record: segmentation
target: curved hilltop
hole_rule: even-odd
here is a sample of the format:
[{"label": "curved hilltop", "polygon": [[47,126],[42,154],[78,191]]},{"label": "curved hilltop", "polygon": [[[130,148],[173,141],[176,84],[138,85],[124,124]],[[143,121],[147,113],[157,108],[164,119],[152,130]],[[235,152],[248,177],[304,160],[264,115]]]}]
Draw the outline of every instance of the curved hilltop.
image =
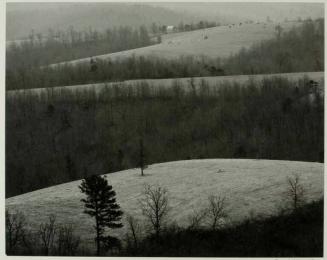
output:
[{"label": "curved hilltop", "polygon": [[[285,192],[287,188],[287,177],[296,174],[300,175],[300,180],[306,191],[306,197],[307,201],[319,199],[323,196],[323,163],[289,161],[242,159],[204,159],[196,160],[179,161],[149,165],[145,172],[145,177],[140,176],[140,169],[131,169],[109,174],[107,174],[108,181],[117,193],[117,199],[126,215],[130,214],[138,218],[142,217],[139,202],[142,197],[143,184],[159,185],[168,189],[171,210],[169,219],[181,225],[187,225],[189,216],[197,209],[201,209],[207,202],[208,196],[213,194],[226,196],[230,221],[237,221],[252,215],[264,215],[276,213],[280,207],[285,205]],[[6,199],[6,208],[12,211],[23,211],[33,228],[38,228],[39,223],[46,222],[50,214],[56,214],[58,223],[71,223],[75,224],[76,232],[81,235],[83,243],[94,243],[93,220],[83,212],[83,205],[80,199],[84,196],[79,190],[78,185],[82,182],[79,180],[35,191]],[[123,236],[125,229],[113,232]]]}]

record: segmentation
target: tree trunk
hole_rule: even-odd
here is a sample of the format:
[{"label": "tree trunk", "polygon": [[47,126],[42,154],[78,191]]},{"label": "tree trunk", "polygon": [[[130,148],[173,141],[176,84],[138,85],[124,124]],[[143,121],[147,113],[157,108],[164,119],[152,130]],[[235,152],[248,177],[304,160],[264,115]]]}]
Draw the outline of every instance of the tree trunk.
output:
[{"label": "tree trunk", "polygon": [[97,249],[96,254],[98,256],[100,256],[100,230],[98,218],[98,213],[97,204],[96,206],[96,210],[95,208],[96,214],[95,216],[96,220],[96,245]]},{"label": "tree trunk", "polygon": [[144,152],[143,141],[144,140],[140,139],[140,164],[141,172],[141,176],[144,176],[143,170],[144,168]]}]

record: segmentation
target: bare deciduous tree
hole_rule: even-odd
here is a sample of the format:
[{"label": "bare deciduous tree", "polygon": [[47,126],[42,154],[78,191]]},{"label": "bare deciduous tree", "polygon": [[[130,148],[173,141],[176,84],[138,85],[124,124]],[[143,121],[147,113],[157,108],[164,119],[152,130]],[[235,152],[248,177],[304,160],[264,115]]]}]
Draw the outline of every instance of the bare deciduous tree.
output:
[{"label": "bare deciduous tree", "polygon": [[56,242],[56,246],[57,254],[63,256],[73,256],[75,255],[80,243],[80,238],[74,235],[74,230],[72,225],[64,225],[58,228],[58,237]]},{"label": "bare deciduous tree", "polygon": [[225,197],[211,195],[208,199],[209,200],[209,204],[207,210],[207,215],[208,221],[212,229],[217,229],[222,226],[221,225],[224,218],[227,217],[226,208]]},{"label": "bare deciduous tree", "polygon": [[17,212],[13,214],[10,214],[8,210],[6,210],[6,249],[8,255],[12,254],[18,245],[20,243],[24,242],[24,241],[26,230],[25,231],[26,223],[25,217],[22,212]]},{"label": "bare deciduous tree", "polygon": [[165,219],[169,210],[168,203],[168,198],[166,189],[159,186],[153,187],[149,185],[145,185],[144,190],[144,198],[141,202],[142,210],[143,214],[149,221],[151,225],[155,232],[156,238],[158,239],[161,231],[164,224]]},{"label": "bare deciduous tree", "polygon": [[127,221],[129,232],[127,239],[130,241],[131,239],[133,242],[133,247],[135,250],[139,247],[138,246],[139,235],[141,231],[141,227],[137,219],[131,215],[128,215],[127,217]]},{"label": "bare deciduous tree", "polygon": [[189,219],[189,224],[188,228],[191,229],[198,229],[202,226],[201,225],[205,219],[207,215],[207,211],[205,210],[200,210],[198,211],[194,210],[192,215],[189,216],[188,221]]},{"label": "bare deciduous tree", "polygon": [[52,249],[54,240],[56,233],[56,226],[55,224],[56,218],[54,215],[50,215],[49,218],[49,223],[44,223],[40,224],[39,231],[38,233],[40,238],[42,247],[45,255],[49,255],[50,250]]},{"label": "bare deciduous tree", "polygon": [[289,177],[287,178],[288,186],[287,195],[288,197],[291,201],[293,210],[297,210],[305,201],[304,194],[305,196],[305,191],[303,185],[301,184],[299,175],[295,175],[291,177]]}]

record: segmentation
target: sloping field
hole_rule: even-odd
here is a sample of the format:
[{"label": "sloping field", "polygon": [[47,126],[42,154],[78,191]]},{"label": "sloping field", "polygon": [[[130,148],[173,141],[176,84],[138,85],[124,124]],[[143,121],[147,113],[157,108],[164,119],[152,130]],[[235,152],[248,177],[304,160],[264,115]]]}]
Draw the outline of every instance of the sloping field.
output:
[{"label": "sloping field", "polygon": [[[167,188],[169,193],[169,201],[171,209],[169,217],[170,221],[175,221],[181,225],[187,225],[188,217],[195,209],[199,210],[205,206],[209,195],[222,195],[227,197],[229,220],[234,221],[244,219],[251,214],[262,215],[277,213],[279,207],[285,204],[285,192],[287,188],[287,176],[298,174],[305,189],[307,201],[318,199],[323,196],[323,164],[319,163],[288,161],[260,160],[250,159],[204,159],[200,160],[179,161],[150,165],[145,171],[145,176],[140,176],[140,169],[133,169],[107,174],[108,181],[117,193],[117,200],[126,215],[130,214],[141,219],[141,211],[139,205],[139,201],[142,197],[143,184],[158,185]],[[93,230],[94,220],[87,215],[83,213],[83,205],[79,200],[85,196],[79,191],[78,186],[82,181],[76,181],[68,183],[50,187],[6,199],[6,208],[12,211],[20,210],[26,214],[28,221],[32,224],[32,228],[37,228],[40,222],[46,222],[49,214],[56,214],[58,223],[73,223],[77,233],[82,236],[83,243],[93,244],[94,231]],[[126,231],[123,229],[112,232],[120,236]]]},{"label": "sloping field", "polygon": [[[62,90],[81,91],[94,89],[97,92],[99,92],[105,88],[111,88],[116,86],[127,87],[131,86],[131,87],[139,85],[137,84],[147,83],[151,87],[170,87],[174,82],[178,82],[182,86],[188,87],[191,79],[189,78],[170,78],[168,79],[151,79],[129,80],[124,81],[120,82],[108,82],[104,83],[88,84],[68,86],[61,86],[50,88],[42,88],[23,90],[10,90],[6,92],[8,96],[14,96],[18,94],[26,93],[30,93],[39,94],[49,91],[56,91],[60,92]],[[297,73],[289,73],[269,74],[247,75],[220,76],[212,77],[193,77],[194,83],[198,87],[203,79],[207,84],[208,82],[208,86],[214,88],[219,87],[223,83],[232,83],[245,84],[248,80],[261,81],[266,78],[281,77],[287,78],[287,79],[292,81],[296,81],[306,76],[313,80],[317,81],[319,83],[319,87],[322,91],[324,87],[323,79],[324,81],[324,72],[301,72]]]},{"label": "sloping field", "polygon": [[[132,55],[139,56],[157,56],[167,58],[176,58],[182,55],[188,55],[216,57],[225,57],[240,50],[242,48],[248,48],[254,43],[273,38],[276,32],[274,28],[278,25],[274,23],[261,24],[237,24],[233,26],[226,25],[222,26],[198,30],[189,32],[175,33],[164,36],[161,44],[154,45],[120,52],[96,56],[95,57],[99,59],[114,59],[128,57]],[[285,31],[300,24],[297,22],[290,22],[286,23],[282,23],[281,25]],[[59,63],[58,64],[68,63],[69,64],[76,64],[90,61],[90,58],[85,58],[67,62]]]}]

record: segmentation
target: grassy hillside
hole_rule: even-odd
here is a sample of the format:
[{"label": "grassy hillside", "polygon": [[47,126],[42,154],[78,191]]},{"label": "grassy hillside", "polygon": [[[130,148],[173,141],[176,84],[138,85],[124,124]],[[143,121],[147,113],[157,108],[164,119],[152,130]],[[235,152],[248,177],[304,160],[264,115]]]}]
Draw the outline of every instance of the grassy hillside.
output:
[{"label": "grassy hillside", "polygon": [[[157,56],[167,58],[175,58],[182,55],[209,56],[210,57],[228,57],[231,53],[235,53],[244,48],[249,48],[252,44],[275,37],[275,28],[277,24],[274,23],[246,24],[241,25],[237,24],[231,27],[227,25],[201,30],[179,33],[175,33],[162,38],[162,43],[152,46],[146,47],[104,55],[96,56],[99,59],[113,59],[129,57],[133,55],[140,56]],[[301,24],[297,22],[289,22],[287,23],[281,23],[281,25],[284,29],[286,31]],[[68,64],[73,64],[75,65],[80,63],[89,62],[89,58],[69,61]]]},{"label": "grassy hillside", "polygon": [[[243,43],[237,46],[242,50],[226,58],[220,58],[215,55],[198,57],[194,55],[176,57],[174,59],[155,56],[138,56],[134,55],[120,59],[98,59],[95,69],[91,66],[90,61],[71,63],[48,67],[29,66],[21,67],[22,63],[13,56],[6,61],[14,63],[12,68],[6,67],[6,90],[19,89],[42,88],[49,87],[84,84],[135,79],[147,79],[216,76],[229,75],[240,75],[274,73],[305,72],[323,71],[324,67],[324,39],[323,35],[324,25],[324,19],[314,21],[307,20],[300,26],[288,31],[282,27],[277,27],[280,34],[273,33],[272,39],[257,43],[246,49],[242,47]],[[237,33],[228,33],[232,38],[228,39],[223,46],[227,47],[235,45],[233,38],[237,38]],[[207,45],[198,49],[199,53],[210,49]],[[212,40],[213,51],[218,49]],[[190,40],[189,44],[194,45],[197,41]],[[175,39],[173,35],[168,44]],[[204,42],[210,38],[200,40]],[[248,26],[261,26],[256,24]],[[242,35],[249,38],[247,34]]]},{"label": "grassy hillside", "polygon": [[[297,173],[300,177],[301,182],[306,191],[306,201],[317,200],[323,196],[323,164],[318,163],[264,160],[216,159],[205,159],[203,160],[194,160],[180,161],[150,165],[145,171],[145,177],[140,176],[140,169],[132,169],[106,175],[108,180],[117,193],[117,199],[125,213],[143,219],[138,202],[145,184],[157,184],[168,189],[169,201],[171,208],[169,218],[171,222],[176,221],[180,226],[188,225],[189,217],[196,209],[200,209],[206,205],[208,196],[213,194],[226,196],[228,207],[229,218],[226,219],[227,223],[238,221],[250,216],[266,216],[277,213],[281,206],[286,206],[285,194],[287,187],[287,177]],[[6,208],[13,212],[19,210],[24,212],[32,229],[36,229],[41,222],[46,222],[49,214],[56,214],[58,223],[71,223],[75,225],[76,231],[82,238],[83,243],[93,245],[93,219],[83,213],[83,204],[79,200],[83,197],[78,188],[80,181],[76,181],[43,189],[6,199]],[[120,236],[126,231],[126,227],[118,231],[112,231]]]},{"label": "grassy hillside", "polygon": [[152,41],[145,26],[138,28],[119,26],[121,27],[107,28],[104,34],[91,28],[83,31],[78,31],[72,27],[68,30],[56,31],[49,29],[49,35],[43,37],[42,34],[38,34],[32,33],[27,41],[21,42],[20,44],[12,43],[7,46],[6,51],[6,70],[30,68],[45,66],[57,62],[61,62],[78,58],[86,57],[114,52],[142,47],[157,43],[156,39]]}]

